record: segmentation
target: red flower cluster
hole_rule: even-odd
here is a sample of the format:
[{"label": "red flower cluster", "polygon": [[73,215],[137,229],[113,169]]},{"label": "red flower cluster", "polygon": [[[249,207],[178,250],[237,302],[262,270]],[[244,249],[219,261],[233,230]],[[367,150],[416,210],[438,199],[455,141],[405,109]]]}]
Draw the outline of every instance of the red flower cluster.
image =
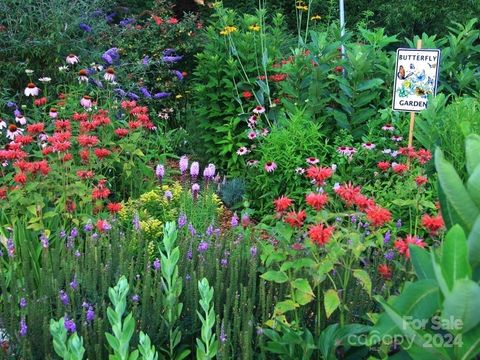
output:
[{"label": "red flower cluster", "polygon": [[285,222],[291,226],[295,228],[299,228],[303,226],[303,222],[305,221],[306,217],[306,211],[302,210],[298,212],[293,211],[287,213],[284,219]]},{"label": "red flower cluster", "polygon": [[107,204],[107,208],[111,214],[114,214],[120,212],[122,208],[122,204],[120,203],[112,203],[114,202]]},{"label": "red flower cluster", "polygon": [[325,205],[328,201],[328,195],[323,193],[310,193],[306,195],[306,200],[307,204],[313,208],[318,211],[322,210]]},{"label": "red flower cluster", "polygon": [[387,264],[380,264],[377,269],[378,273],[381,275],[383,279],[387,280],[391,279],[392,274],[391,270]]},{"label": "red flower cluster", "polygon": [[103,179],[98,182],[97,186],[93,189],[92,194],[92,198],[95,199],[106,199],[110,195],[110,191],[105,185],[106,181],[107,180]]},{"label": "red flower cluster", "polygon": [[431,152],[427,150],[422,148],[417,151],[416,152],[414,148],[411,147],[407,147],[409,148],[401,148],[399,149],[399,153],[411,159],[417,159],[417,160],[420,164],[424,164],[431,160],[431,156],[432,158]]},{"label": "red flower cluster", "polygon": [[422,217],[422,226],[423,226],[429,231],[432,236],[435,236],[438,232],[441,229],[445,226],[444,223],[441,213],[436,216],[431,216],[425,213]]},{"label": "red flower cluster", "polygon": [[330,178],[333,174],[333,170],[331,168],[325,167],[311,166],[306,170],[306,174],[307,178],[309,178],[315,181],[317,185],[322,185],[324,184],[326,179]]},{"label": "red flower cluster", "polygon": [[377,205],[376,205],[368,207],[365,211],[367,220],[375,227],[379,227],[382,226],[388,222],[390,222],[392,218],[390,211]]},{"label": "red flower cluster", "polygon": [[426,246],[426,243],[421,239],[415,236],[409,235],[407,235],[405,239],[398,238],[395,242],[394,245],[398,252],[403,255],[408,259],[410,258],[410,252],[409,245],[413,245],[417,246],[422,247],[422,248]]},{"label": "red flower cluster", "polygon": [[330,239],[332,235],[334,230],[334,226],[326,226],[323,224],[318,224],[313,226],[309,228],[308,234],[313,243],[319,246],[322,246],[326,244]]},{"label": "red flower cluster", "polygon": [[293,200],[283,195],[281,197],[273,201],[277,212],[282,212],[286,210],[293,204]]}]

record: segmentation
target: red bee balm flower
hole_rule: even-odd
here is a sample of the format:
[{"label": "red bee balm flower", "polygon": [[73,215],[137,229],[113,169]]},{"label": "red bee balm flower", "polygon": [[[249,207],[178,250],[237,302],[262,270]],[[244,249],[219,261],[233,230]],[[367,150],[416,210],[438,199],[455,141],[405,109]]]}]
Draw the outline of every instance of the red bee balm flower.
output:
[{"label": "red bee balm flower", "polygon": [[422,247],[422,248],[426,246],[426,243],[421,239],[415,236],[409,235],[408,234],[404,241],[403,239],[399,238],[395,241],[394,246],[400,254],[404,255],[408,260],[410,257],[410,253],[409,246],[410,244]]},{"label": "red bee balm flower", "polygon": [[391,166],[390,162],[386,161],[382,162],[378,162],[377,164],[377,167],[382,171],[384,172],[388,171],[388,170]]},{"label": "red bee balm flower", "polygon": [[285,196],[281,196],[281,197],[273,201],[277,212],[282,212],[292,205],[293,201],[287,197]]},{"label": "red bee balm flower", "polygon": [[98,148],[94,150],[94,152],[97,157],[97,158],[102,159],[109,156],[111,152],[107,149],[103,148]]},{"label": "red bee balm flower", "polygon": [[313,243],[319,246],[322,246],[329,242],[331,236],[332,236],[334,230],[334,226],[326,226],[323,224],[318,224],[313,226],[309,228],[308,234]]},{"label": "red bee balm flower", "polygon": [[306,212],[303,210],[298,212],[298,213],[293,211],[287,213],[284,219],[284,221],[290,225],[290,226],[300,228],[303,224],[303,223],[306,218]]},{"label": "red bee balm flower", "polygon": [[311,166],[306,170],[306,174],[307,178],[314,180],[317,184],[321,185],[325,183],[325,180],[331,177],[334,171],[330,168],[325,167]]},{"label": "red bee balm flower", "polygon": [[316,210],[319,211],[323,208],[328,201],[328,195],[323,193],[311,193],[306,195],[306,200],[307,204]]},{"label": "red bee balm flower", "polygon": [[248,100],[253,97],[253,94],[249,91],[244,91],[243,90],[242,95],[246,100]]},{"label": "red bee balm flower", "polygon": [[106,187],[105,186],[106,181],[107,180],[103,179],[101,180],[100,180],[97,186],[93,189],[92,194],[92,198],[95,199],[103,199],[107,198],[110,194],[110,190]]},{"label": "red bee balm flower", "polygon": [[383,277],[383,279],[387,280],[391,279],[392,273],[390,268],[385,264],[380,264],[377,269],[378,273]]},{"label": "red bee balm flower", "polygon": [[371,223],[374,227],[378,227],[383,225],[388,222],[392,219],[390,211],[381,207],[377,205],[369,207],[365,210],[366,214],[367,220],[371,222]]},{"label": "red bee balm flower", "polygon": [[107,205],[107,209],[111,212],[109,213],[114,214],[120,212],[122,208],[122,204],[120,203],[110,203]]},{"label": "red bee balm flower", "polygon": [[422,217],[422,225],[429,231],[431,235],[436,235],[440,229],[444,227],[444,222],[442,217],[440,213],[436,216],[431,216],[425,213]]},{"label": "red bee balm flower", "polygon": [[424,176],[417,176],[415,179],[415,183],[416,181],[417,186],[420,186],[428,182],[428,178]]},{"label": "red bee balm flower", "polygon": [[404,164],[393,164],[392,167],[393,171],[398,174],[402,174],[408,171],[408,165]]}]

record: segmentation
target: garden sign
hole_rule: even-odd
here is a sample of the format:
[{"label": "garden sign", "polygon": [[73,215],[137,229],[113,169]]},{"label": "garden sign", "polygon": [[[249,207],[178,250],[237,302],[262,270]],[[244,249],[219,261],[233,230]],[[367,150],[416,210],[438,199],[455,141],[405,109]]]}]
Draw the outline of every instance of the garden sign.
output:
[{"label": "garden sign", "polygon": [[414,113],[426,109],[429,95],[435,96],[436,92],[439,68],[440,50],[436,49],[421,49],[421,39],[417,43],[417,49],[403,48],[397,49],[393,102],[393,110],[411,112],[411,117],[409,139],[409,146],[412,145],[414,118]]}]

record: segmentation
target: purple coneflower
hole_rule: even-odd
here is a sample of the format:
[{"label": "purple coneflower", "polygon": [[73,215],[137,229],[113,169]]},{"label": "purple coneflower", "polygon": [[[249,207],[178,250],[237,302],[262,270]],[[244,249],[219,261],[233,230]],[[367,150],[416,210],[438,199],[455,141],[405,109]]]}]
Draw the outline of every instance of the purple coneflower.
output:
[{"label": "purple coneflower", "polygon": [[15,121],[21,125],[26,125],[27,121],[27,120],[21,113],[20,115],[15,117]]},{"label": "purple coneflower", "polygon": [[39,95],[40,89],[33,83],[29,83],[25,89],[24,92],[25,96],[34,96],[34,97]]},{"label": "purple coneflower", "polygon": [[265,108],[264,107],[259,105],[260,106],[256,106],[252,111],[253,113],[258,115],[259,114],[263,114],[265,112]]},{"label": "purple coneflower", "polygon": [[274,172],[275,171],[277,167],[276,163],[272,161],[269,161],[265,163],[264,168],[268,173]]},{"label": "purple coneflower", "polygon": [[79,58],[75,55],[73,54],[69,54],[66,59],[67,64],[72,65],[73,65],[79,62]]},{"label": "purple coneflower", "polygon": [[377,146],[373,143],[367,142],[369,143],[363,143],[362,146],[364,149],[371,150],[372,150]]},{"label": "purple coneflower", "polygon": [[315,164],[319,163],[320,160],[314,157],[309,157],[307,158],[306,159],[306,163],[311,165],[315,165]]},{"label": "purple coneflower", "polygon": [[244,147],[240,147],[236,152],[237,154],[241,156],[245,155],[249,153],[249,151],[246,147],[242,146]]},{"label": "purple coneflower", "polygon": [[80,106],[81,104],[84,108],[88,108],[87,109],[92,107],[92,101],[90,96],[86,95],[84,95],[80,101]]},{"label": "purple coneflower", "polygon": [[108,67],[105,72],[104,77],[105,80],[110,82],[114,82],[116,77],[115,71],[112,67]]}]

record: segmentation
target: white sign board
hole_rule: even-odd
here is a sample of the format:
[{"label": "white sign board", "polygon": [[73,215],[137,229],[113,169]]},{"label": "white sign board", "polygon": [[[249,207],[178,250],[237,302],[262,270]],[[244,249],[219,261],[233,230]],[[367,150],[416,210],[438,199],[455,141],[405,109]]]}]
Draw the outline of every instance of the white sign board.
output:
[{"label": "white sign board", "polygon": [[416,112],[423,110],[427,107],[427,98],[429,94],[435,96],[437,87],[438,74],[439,70],[440,50],[436,49],[409,49],[401,48],[397,50],[393,103],[393,110],[401,111]]}]

